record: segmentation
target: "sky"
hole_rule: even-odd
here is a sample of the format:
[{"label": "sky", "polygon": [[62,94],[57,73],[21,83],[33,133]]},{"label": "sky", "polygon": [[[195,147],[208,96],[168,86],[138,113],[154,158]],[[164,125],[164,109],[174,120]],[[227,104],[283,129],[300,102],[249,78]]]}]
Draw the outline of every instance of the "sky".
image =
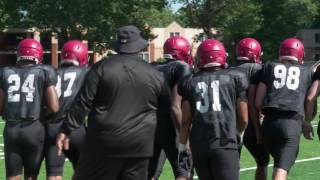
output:
[{"label": "sky", "polygon": [[173,3],[171,6],[171,7],[175,13],[182,5],[181,3]]}]

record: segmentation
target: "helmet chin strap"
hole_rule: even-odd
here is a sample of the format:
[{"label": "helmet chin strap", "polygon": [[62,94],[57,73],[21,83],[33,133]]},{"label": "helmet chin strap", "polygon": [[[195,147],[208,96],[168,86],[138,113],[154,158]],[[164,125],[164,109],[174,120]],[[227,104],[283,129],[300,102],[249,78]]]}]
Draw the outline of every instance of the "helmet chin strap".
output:
[{"label": "helmet chin strap", "polygon": [[75,66],[79,66],[80,64],[78,61],[73,59],[74,60],[63,60],[59,63],[62,65],[65,64],[71,64]]},{"label": "helmet chin strap", "polygon": [[287,60],[291,61],[295,61],[298,62],[298,58],[294,56],[280,56],[279,59],[281,61]]},{"label": "helmet chin strap", "polygon": [[203,68],[216,67],[218,67],[222,65],[219,63],[214,63],[216,62],[212,63],[209,63],[203,66]]},{"label": "helmet chin strap", "polygon": [[31,61],[36,63],[37,65],[39,62],[40,61],[36,58],[31,56],[19,56],[17,59],[17,61]]}]

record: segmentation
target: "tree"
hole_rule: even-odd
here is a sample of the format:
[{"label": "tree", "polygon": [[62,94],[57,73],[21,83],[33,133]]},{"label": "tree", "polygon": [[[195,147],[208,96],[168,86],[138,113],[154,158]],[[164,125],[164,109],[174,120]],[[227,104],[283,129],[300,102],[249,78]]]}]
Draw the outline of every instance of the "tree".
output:
[{"label": "tree", "polygon": [[163,9],[166,5],[166,0],[107,0],[54,0],[33,0],[31,4],[30,1],[14,0],[16,1],[7,0],[3,0],[4,5],[7,7],[7,11],[12,19],[11,23],[6,24],[10,27],[21,27],[26,28],[33,27],[37,27],[45,31],[54,32],[58,32],[62,40],[75,39],[86,39],[92,42],[92,41],[99,42],[107,46],[110,46],[115,37],[116,29],[122,25],[133,24],[143,30],[143,34],[148,37],[150,33],[150,29],[144,29],[145,22],[144,21],[149,15],[145,9]]},{"label": "tree", "polygon": [[[259,30],[262,23],[263,18],[261,15],[261,4],[256,0],[189,0],[177,0],[183,3],[184,7],[178,12],[184,16],[184,21],[187,22],[188,26],[198,28],[202,28],[204,32],[208,38],[216,38],[222,40],[229,51],[229,54],[233,57],[236,42],[242,37],[249,36]],[[212,30],[214,28],[219,31],[217,35],[215,35]]]},{"label": "tree", "polygon": [[316,0],[270,0],[266,1],[263,1],[263,8],[262,13],[264,17],[264,21],[262,26],[260,30],[255,35],[261,40],[263,44],[264,54],[264,59],[268,60],[277,58],[278,54],[278,49],[281,41],[288,37],[292,37],[296,36],[298,30],[305,28],[310,28],[315,21],[319,11],[319,2]]}]

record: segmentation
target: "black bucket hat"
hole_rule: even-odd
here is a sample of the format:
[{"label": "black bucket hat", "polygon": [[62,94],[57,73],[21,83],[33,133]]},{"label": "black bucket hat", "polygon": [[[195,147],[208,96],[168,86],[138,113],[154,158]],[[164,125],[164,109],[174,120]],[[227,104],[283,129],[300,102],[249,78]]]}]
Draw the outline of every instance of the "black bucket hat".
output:
[{"label": "black bucket hat", "polygon": [[113,43],[113,47],[117,53],[137,53],[139,52],[148,46],[148,42],[144,39],[141,37],[140,32],[141,32],[137,27],[132,25],[127,25],[129,26],[124,26],[119,28],[117,31],[117,40]]}]

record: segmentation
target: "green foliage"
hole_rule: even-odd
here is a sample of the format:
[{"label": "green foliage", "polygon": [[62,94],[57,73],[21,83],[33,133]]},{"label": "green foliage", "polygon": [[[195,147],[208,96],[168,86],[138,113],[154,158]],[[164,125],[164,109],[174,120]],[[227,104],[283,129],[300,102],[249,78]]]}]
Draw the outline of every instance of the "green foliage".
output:
[{"label": "green foliage", "polygon": [[264,50],[264,59],[266,60],[273,59],[277,58],[278,52],[278,48],[282,40],[289,37],[294,37],[299,29],[310,28],[315,21],[319,11],[319,2],[316,0],[269,0],[267,1],[263,1],[263,8],[262,13],[264,17],[264,21],[262,27],[255,35],[262,41]]},{"label": "green foliage", "polygon": [[164,8],[159,10],[157,9],[147,9],[145,13],[146,14],[150,15],[146,17],[145,22],[152,27],[165,27],[169,25],[172,22],[176,20],[175,14],[168,8]]},{"label": "green foliage", "polygon": [[[314,27],[319,27],[320,21],[319,0],[267,0],[265,1],[257,0],[177,0],[185,6],[180,10],[184,16],[183,21],[188,23],[189,26],[203,29],[206,34],[210,37],[221,39],[229,50],[229,53],[233,58],[236,44],[241,38],[250,36],[256,38],[262,42],[264,53],[264,59],[272,59],[276,58],[279,44],[285,38],[295,36],[299,29]],[[211,33],[211,28],[216,28],[220,33],[216,36]]]},{"label": "green foliage", "polygon": [[86,39],[92,42],[95,41],[103,44],[109,47],[113,40],[117,28],[123,25],[133,24],[137,26],[142,30],[147,39],[151,30],[144,28],[146,18],[149,17],[149,13],[144,9],[157,10],[163,9],[166,5],[166,0],[106,0],[54,0],[33,0],[32,3],[29,1],[15,0],[4,0],[2,1],[6,8],[5,8],[13,21],[7,21],[7,26],[12,27],[37,27],[46,31],[58,32],[60,37],[59,38],[63,40],[74,39]]}]

